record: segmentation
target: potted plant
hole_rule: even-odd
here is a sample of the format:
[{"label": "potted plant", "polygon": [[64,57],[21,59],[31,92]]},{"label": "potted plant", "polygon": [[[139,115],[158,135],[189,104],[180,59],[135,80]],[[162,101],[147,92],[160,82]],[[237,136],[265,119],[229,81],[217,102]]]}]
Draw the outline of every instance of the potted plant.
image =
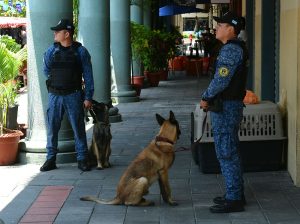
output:
[{"label": "potted plant", "polygon": [[142,66],[144,67],[144,73],[147,80],[151,86],[158,86],[160,76],[158,72],[160,65],[159,60],[156,59],[160,56],[155,55],[159,46],[154,45],[159,42],[158,32],[154,31],[147,27],[143,25],[132,22],[131,25],[131,43],[133,58],[140,61]]},{"label": "potted plant", "polygon": [[[13,39],[7,36],[3,36],[5,37],[0,37],[0,165],[8,165],[14,163],[17,155],[18,144],[20,137],[24,134],[17,130],[12,130],[9,128],[17,129],[16,117],[17,119],[17,107],[16,100],[18,88],[18,81],[16,81],[20,68],[24,60],[26,60],[27,54],[25,48],[21,49],[19,45],[13,41]],[[14,120],[11,119],[12,113],[16,114]]]},{"label": "potted plant", "polygon": [[163,73],[164,81],[167,77],[165,75],[167,71],[168,66],[168,62],[170,58],[174,57],[177,48],[176,43],[177,40],[182,37],[180,33],[175,29],[173,28],[171,32],[167,32],[162,30],[151,30],[143,25],[131,23],[131,42],[133,57],[139,59],[144,67],[145,71],[145,75],[151,86],[157,86]]},{"label": "potted plant", "polygon": [[[132,60],[138,63],[140,67],[139,70],[143,72],[143,64],[142,60],[146,51],[145,46],[147,46],[148,38],[150,31],[150,29],[144,26],[134,22],[131,22],[131,44],[132,56]],[[139,92],[142,87],[144,82],[145,76],[141,75],[136,75],[132,74],[132,78],[131,82],[133,85],[134,89],[136,89],[137,93]],[[134,69],[133,66],[133,61],[132,63],[132,73]]]}]

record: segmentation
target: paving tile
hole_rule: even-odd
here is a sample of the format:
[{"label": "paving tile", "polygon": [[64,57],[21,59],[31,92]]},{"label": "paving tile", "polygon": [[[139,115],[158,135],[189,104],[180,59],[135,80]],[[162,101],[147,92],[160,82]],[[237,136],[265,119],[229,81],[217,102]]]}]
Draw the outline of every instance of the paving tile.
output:
[{"label": "paving tile", "polygon": [[[114,215],[108,214],[109,215],[105,214],[93,213],[91,216],[90,221],[89,219],[89,224],[124,224],[125,216],[126,215],[118,214],[112,214]],[[71,222],[70,224],[72,224]]]},{"label": "paving tile", "polygon": [[31,206],[27,211],[20,221],[22,223],[31,222],[35,223],[42,222],[53,222],[55,219],[60,210],[68,196],[70,192],[73,188],[73,186],[46,186],[39,195]]},{"label": "paving tile", "polygon": [[53,222],[55,220],[56,216],[56,214],[25,214],[20,222],[23,223],[29,222],[30,223],[48,222]]},{"label": "paving tile", "polygon": [[229,220],[220,220],[204,219],[199,219],[201,220],[197,220],[196,224],[231,224],[233,223]]},{"label": "paving tile", "polygon": [[281,211],[270,211],[264,212],[265,216],[266,216],[270,223],[278,223],[280,224],[284,222],[287,223],[297,221],[300,223],[300,215],[297,211],[293,210],[283,210]]}]

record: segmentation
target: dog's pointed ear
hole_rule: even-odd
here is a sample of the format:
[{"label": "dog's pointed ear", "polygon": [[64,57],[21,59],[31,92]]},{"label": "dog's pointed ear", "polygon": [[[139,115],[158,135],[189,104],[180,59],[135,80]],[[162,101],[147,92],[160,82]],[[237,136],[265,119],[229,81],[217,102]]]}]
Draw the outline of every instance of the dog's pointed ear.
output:
[{"label": "dog's pointed ear", "polygon": [[164,123],[165,119],[161,116],[158,114],[156,114],[156,119],[160,126]]},{"label": "dog's pointed ear", "polygon": [[174,121],[176,121],[176,119],[174,114],[171,110],[170,112],[169,119],[172,124]]}]

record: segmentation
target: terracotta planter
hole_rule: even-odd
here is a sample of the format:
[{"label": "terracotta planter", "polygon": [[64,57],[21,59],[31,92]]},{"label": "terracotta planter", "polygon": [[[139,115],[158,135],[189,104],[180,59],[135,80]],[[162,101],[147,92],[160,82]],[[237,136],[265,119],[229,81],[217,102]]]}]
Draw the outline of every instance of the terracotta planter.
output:
[{"label": "terracotta planter", "polygon": [[203,60],[203,73],[206,74],[208,73],[209,65],[210,58],[208,57],[204,57]]},{"label": "terracotta planter", "polygon": [[144,73],[146,78],[147,78],[148,81],[150,86],[153,87],[157,87],[159,83],[160,79],[160,72],[151,72],[145,71]]},{"label": "terracotta planter", "polygon": [[132,76],[132,84],[141,86],[142,87],[144,82],[145,76]]},{"label": "terracotta planter", "polygon": [[133,89],[136,91],[137,96],[140,96],[141,90],[141,85],[137,84],[132,84]]},{"label": "terracotta planter", "polygon": [[188,59],[186,56],[179,56],[174,58],[170,60],[169,61],[169,66],[170,70],[177,71],[181,71],[185,70]]},{"label": "terracotta planter", "polygon": [[160,72],[160,80],[162,81],[166,81],[168,78],[168,70],[163,70],[161,71]]},{"label": "terracotta planter", "polygon": [[202,67],[203,59],[201,58],[199,59],[190,59],[187,64],[186,69],[186,74],[189,76],[199,76],[203,74],[202,71]]},{"label": "terracotta planter", "polygon": [[15,130],[11,130],[7,129],[7,133],[4,134],[0,136],[0,165],[10,165],[15,163],[17,158],[18,150],[18,145],[20,138],[23,134],[21,131]]}]

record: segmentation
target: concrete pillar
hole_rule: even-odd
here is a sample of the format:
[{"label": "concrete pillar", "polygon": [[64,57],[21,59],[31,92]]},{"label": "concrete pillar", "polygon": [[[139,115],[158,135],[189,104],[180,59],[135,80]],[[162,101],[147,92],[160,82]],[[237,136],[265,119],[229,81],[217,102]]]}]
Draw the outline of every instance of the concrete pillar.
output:
[{"label": "concrete pillar", "polygon": [[133,0],[130,6],[130,17],[131,21],[135,22],[139,24],[143,24],[143,0]]},{"label": "concrete pillar", "polygon": [[151,3],[148,1],[144,1],[143,4],[143,24],[149,28],[151,28]]},{"label": "concrete pillar", "polygon": [[139,100],[139,97],[137,97],[136,93],[132,88],[131,84],[130,67],[130,16],[130,0],[110,0],[111,5],[110,9],[111,17],[111,52],[112,74],[113,83],[112,90],[112,96],[115,100],[115,101],[120,103],[125,102],[135,102]]},{"label": "concrete pillar", "polygon": [[[131,2],[130,9],[130,17],[131,21],[139,24],[143,24],[143,0],[135,0]],[[132,72],[133,76],[143,76],[143,69],[141,65],[141,61],[138,59],[133,59],[132,57]]]},{"label": "concrete pillar", "polygon": [[[53,42],[54,33],[50,29],[51,26],[55,26],[61,18],[67,18],[72,20],[72,0],[51,0],[28,0],[27,9],[28,24],[27,31],[28,41],[27,39],[28,49],[28,78],[28,127],[27,138],[20,146],[22,151],[20,155],[20,162],[23,163],[40,163],[45,161],[46,157],[46,114],[48,103],[48,97],[45,83],[46,79],[43,73],[43,55],[46,50]],[[66,118],[62,123],[59,135],[59,142],[58,147],[60,152],[57,156],[57,163],[77,161],[74,150],[74,139],[73,132]]]},{"label": "concrete pillar", "polygon": [[[84,0],[80,0],[79,8],[78,31],[78,41],[82,43],[88,50],[91,56],[92,63],[93,69],[94,85],[95,89],[94,95],[94,99],[99,102],[109,103],[111,100],[111,77],[110,54],[110,4],[109,0],[90,0],[88,1]],[[113,122],[120,121],[121,117],[117,108],[112,108],[110,111],[110,120]]]}]

